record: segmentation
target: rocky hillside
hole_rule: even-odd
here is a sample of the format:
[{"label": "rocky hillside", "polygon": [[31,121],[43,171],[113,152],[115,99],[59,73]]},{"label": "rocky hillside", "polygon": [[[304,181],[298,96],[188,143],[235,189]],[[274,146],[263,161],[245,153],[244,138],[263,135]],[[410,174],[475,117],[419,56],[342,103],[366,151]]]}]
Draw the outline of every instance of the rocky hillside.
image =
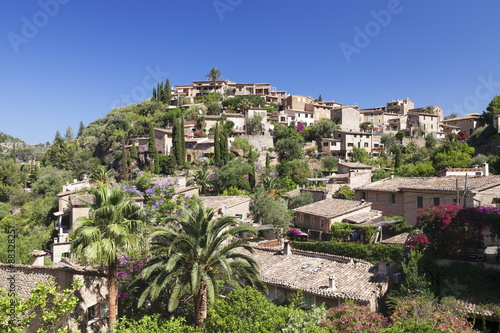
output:
[{"label": "rocky hillside", "polygon": [[0,160],[8,156],[12,157],[15,153],[16,160],[20,162],[28,162],[32,161],[45,152],[47,148],[45,144],[29,145],[20,139],[16,138],[4,133],[0,132]]}]

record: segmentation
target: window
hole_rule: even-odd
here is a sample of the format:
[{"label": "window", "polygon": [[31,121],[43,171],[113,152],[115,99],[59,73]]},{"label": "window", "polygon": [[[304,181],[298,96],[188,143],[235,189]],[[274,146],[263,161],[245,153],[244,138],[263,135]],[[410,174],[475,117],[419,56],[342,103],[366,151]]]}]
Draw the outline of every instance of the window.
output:
[{"label": "window", "polygon": [[324,146],[328,146],[328,142],[324,142],[323,145]]},{"label": "window", "polygon": [[378,202],[379,200],[379,193],[376,193],[375,196],[375,201]]},{"label": "window", "polygon": [[310,216],[310,220],[309,223],[312,228],[314,225],[314,217],[312,216]]},{"label": "window", "polygon": [[300,222],[303,222],[304,220],[304,214],[301,213],[300,216]]},{"label": "window", "polygon": [[109,309],[109,307],[107,301],[105,301],[92,305],[94,306],[88,307],[86,312],[87,322],[95,322],[97,319],[104,318],[108,317]]},{"label": "window", "polygon": [[304,299],[305,307],[306,309],[310,309],[313,307],[311,306],[315,304],[315,296],[313,295],[308,294],[304,294]]},{"label": "window", "polygon": [[423,197],[419,196],[418,198],[417,196],[417,208],[423,208]]},{"label": "window", "polygon": [[273,300],[277,298],[277,287],[273,286],[268,286],[267,289],[268,289],[268,293],[267,298]]},{"label": "window", "polygon": [[435,206],[440,205],[440,198],[438,197],[434,197],[433,200],[433,202]]},{"label": "window", "polygon": [[353,147],[353,143],[348,143],[348,147]]},{"label": "window", "polygon": [[285,122],[285,117],[280,117],[280,121],[283,122]]},{"label": "window", "polygon": [[366,200],[367,196],[366,192],[363,191],[361,194],[361,199]]},{"label": "window", "polygon": [[320,227],[323,228],[325,227],[325,220],[324,219],[320,219]]},{"label": "window", "polygon": [[396,202],[396,195],[394,194],[390,194],[390,199],[391,203],[395,204]]},{"label": "window", "polygon": [[367,149],[369,145],[366,141],[364,144],[365,149],[366,147]]}]

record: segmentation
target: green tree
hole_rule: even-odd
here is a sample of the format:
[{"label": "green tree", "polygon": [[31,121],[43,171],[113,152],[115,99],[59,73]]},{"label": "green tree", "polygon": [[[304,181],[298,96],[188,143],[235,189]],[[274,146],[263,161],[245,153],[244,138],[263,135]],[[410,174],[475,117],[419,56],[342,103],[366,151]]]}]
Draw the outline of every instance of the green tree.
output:
[{"label": "green tree", "polygon": [[190,211],[184,210],[179,217],[171,216],[170,221],[178,224],[177,230],[166,228],[157,229],[151,235],[154,239],[152,251],[153,257],[146,265],[142,273],[142,277],[151,281],[144,291],[139,300],[139,305],[143,306],[146,300],[154,300],[161,296],[165,289],[171,290],[168,302],[168,310],[172,311],[177,308],[182,298],[186,296],[193,297],[195,325],[200,326],[207,316],[208,304],[213,302],[218,291],[219,280],[240,288],[245,283],[262,287],[256,262],[250,257],[234,250],[242,248],[252,252],[253,248],[243,239],[228,241],[236,234],[245,232],[251,234],[255,234],[255,228],[244,225],[233,226],[239,223],[233,217],[225,216],[215,219],[215,211],[211,209],[206,209],[200,204],[194,204]]},{"label": "green tree", "polygon": [[225,165],[221,167],[215,172],[214,183],[217,188],[219,193],[221,193],[225,190],[231,187],[235,187],[241,190],[250,190],[249,176],[253,171],[253,167],[241,158],[237,158],[230,161]]},{"label": "green tree", "polygon": [[333,121],[327,118],[323,118],[311,125],[307,129],[307,134],[306,139],[309,141],[316,141],[317,144],[320,144],[322,138],[332,138],[335,130],[339,129],[339,125]]},{"label": "green tree", "polygon": [[214,136],[214,161],[215,165],[220,166],[221,166],[221,153],[220,138],[220,134],[219,123],[217,122],[215,127]]},{"label": "green tree", "polygon": [[335,168],[337,167],[339,161],[338,158],[337,158],[333,156],[327,156],[322,159],[322,166],[330,172]]},{"label": "green tree", "polygon": [[333,194],[333,198],[343,199],[350,200],[354,200],[355,196],[355,192],[347,185],[343,185]]},{"label": "green tree", "polygon": [[485,113],[484,111],[482,116],[485,120],[487,124],[492,125],[495,115],[500,113],[500,95],[496,95],[491,101],[488,105]]},{"label": "green tree", "polygon": [[469,165],[475,150],[473,147],[471,147],[466,143],[455,141],[446,141],[443,145],[435,149],[434,153],[431,158],[435,169],[439,171],[447,167],[460,168],[467,168]]},{"label": "green tree", "polygon": [[279,229],[288,229],[293,220],[293,216],[289,210],[287,202],[281,198],[277,198],[274,196],[261,189],[254,196],[250,204],[250,212],[255,223],[270,225],[272,225]]},{"label": "green tree", "polygon": [[117,324],[114,328],[114,332],[125,333],[197,333],[201,333],[202,331],[185,323],[185,319],[181,317],[177,318],[172,317],[168,319],[162,318],[159,313],[152,315],[146,315],[137,320],[129,318],[121,317],[117,322]]},{"label": "green tree", "polygon": [[118,312],[117,295],[117,276],[118,260],[122,252],[130,254],[144,247],[145,243],[141,233],[143,224],[139,219],[139,208],[120,187],[112,187],[107,184],[99,183],[99,187],[92,189],[93,203],[89,205],[90,209],[89,216],[80,218],[77,222],[77,226],[72,237],[71,250],[76,253],[79,261],[85,264],[89,264],[107,269],[109,297],[109,325],[113,326],[116,322],[116,317]]},{"label": "green tree", "polygon": [[65,135],[65,139],[68,140],[73,140],[74,138],[74,133],[72,128],[70,127],[69,126],[66,130]]},{"label": "green tree", "polygon": [[4,290],[0,289],[0,331],[6,333],[26,332],[34,322],[38,323],[36,333],[61,333],[68,332],[69,328],[67,323],[70,315],[74,312],[79,300],[75,293],[82,287],[82,283],[79,279],[72,283],[71,288],[62,290],[56,284],[54,280],[50,280],[45,284],[37,283],[35,288],[30,291],[30,295],[27,300],[22,300],[18,297],[12,296]]},{"label": "green tree", "polygon": [[80,120],[79,129],[77,135],[77,139],[80,138],[80,137],[85,129],[85,126],[83,122],[81,121]]},{"label": "green tree", "polygon": [[255,333],[270,332],[281,332],[286,326],[287,319],[290,309],[285,307],[276,305],[255,289],[248,287],[240,290],[235,290],[228,294],[225,299],[217,300],[214,305],[209,310],[209,315],[205,324],[205,328],[207,332]]},{"label": "green tree", "polygon": [[50,196],[55,197],[56,194],[62,192],[62,185],[66,184],[72,180],[72,174],[70,171],[62,170],[52,167],[47,167],[40,170],[40,175],[36,181],[32,185],[32,193],[39,196]]},{"label": "green tree", "polygon": [[371,158],[369,153],[363,148],[360,148],[354,147],[352,151],[352,160],[358,162],[363,163],[367,163],[370,159]]},{"label": "green tree", "polygon": [[294,138],[290,137],[291,138],[286,138],[280,139],[276,142],[275,146],[275,150],[278,155],[279,161],[288,161],[301,158],[303,154],[302,143]]},{"label": "green tree", "polygon": [[212,67],[205,77],[215,85],[216,81],[224,79],[222,78],[222,74],[220,71],[217,67]]},{"label": "green tree", "polygon": [[290,199],[288,203],[288,207],[290,210],[310,204],[314,202],[314,200],[311,192],[309,191],[301,191],[301,193],[297,196]]}]

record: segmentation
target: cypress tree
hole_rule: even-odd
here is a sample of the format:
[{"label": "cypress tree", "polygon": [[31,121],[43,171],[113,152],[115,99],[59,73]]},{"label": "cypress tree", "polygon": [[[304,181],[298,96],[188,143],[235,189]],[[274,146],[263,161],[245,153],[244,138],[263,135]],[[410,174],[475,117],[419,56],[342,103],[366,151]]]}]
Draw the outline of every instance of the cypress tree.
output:
[{"label": "cypress tree", "polygon": [[322,96],[320,93],[318,100],[318,101],[322,102],[323,100]]},{"label": "cypress tree", "polygon": [[221,165],[226,165],[229,160],[229,153],[228,140],[228,136],[227,132],[223,130],[221,130],[220,139],[220,149],[221,161]]},{"label": "cypress tree", "polygon": [[184,130],[184,119],[182,115],[180,118],[179,143],[181,148],[180,160],[180,164],[183,166],[184,166],[186,162],[186,148]]},{"label": "cypress tree", "polygon": [[218,166],[222,165],[221,164],[221,157],[220,142],[220,138],[219,123],[217,122],[215,127],[214,140],[214,163]]},{"label": "cypress tree", "polygon": [[137,149],[135,145],[136,144],[132,144],[132,148],[131,146],[129,153],[130,154],[130,158],[134,160],[137,159],[138,155],[137,154]]},{"label": "cypress tree", "polygon": [[167,77],[165,84],[163,99],[162,101],[166,104],[169,105],[171,104],[171,87],[169,79]]},{"label": "cypress tree", "polygon": [[155,159],[157,159],[157,152],[155,140],[154,129],[153,127],[150,127],[149,139],[148,144],[148,154],[149,166],[149,170],[154,173],[155,171]]},{"label": "cypress tree", "polygon": [[265,167],[267,169],[271,168],[270,167],[270,156],[269,152],[266,152]]},{"label": "cypress tree", "polygon": [[153,87],[153,92],[152,99],[154,102],[157,98],[157,96],[156,87]]}]

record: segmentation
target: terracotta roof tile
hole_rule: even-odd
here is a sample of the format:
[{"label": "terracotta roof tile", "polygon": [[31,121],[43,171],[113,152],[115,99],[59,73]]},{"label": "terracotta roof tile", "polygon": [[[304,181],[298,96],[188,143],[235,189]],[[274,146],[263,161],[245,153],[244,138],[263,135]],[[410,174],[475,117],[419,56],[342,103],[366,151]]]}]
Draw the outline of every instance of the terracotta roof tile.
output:
[{"label": "terracotta roof tile", "polygon": [[[365,261],[349,258],[328,255],[305,251],[293,250],[291,255],[284,255],[275,249],[268,249],[256,248],[254,254],[248,254],[247,250],[237,249],[242,253],[246,253],[258,263],[262,282],[294,290],[301,290],[307,293],[332,298],[347,299],[371,302],[377,297],[382,296],[387,289],[388,283],[387,275],[377,274],[377,267]],[[336,289],[329,288],[329,280],[331,276],[335,281]]]},{"label": "terracotta roof tile", "polygon": [[360,201],[337,199],[332,198],[329,198],[307,205],[297,208],[292,211],[297,212],[304,213],[312,215],[322,216],[329,219],[342,215],[367,207],[371,206],[371,203]]},{"label": "terracotta roof tile", "polygon": [[[466,176],[448,176],[446,177],[397,177],[393,179],[388,178],[356,188],[355,190],[362,190],[383,191],[396,192],[407,189],[410,190],[428,190],[451,191],[456,191],[456,181],[458,178],[458,185],[459,189],[464,189]],[[471,190],[478,190],[489,187],[500,185],[500,175],[493,175],[495,176],[473,177],[467,177],[467,187]]]}]

